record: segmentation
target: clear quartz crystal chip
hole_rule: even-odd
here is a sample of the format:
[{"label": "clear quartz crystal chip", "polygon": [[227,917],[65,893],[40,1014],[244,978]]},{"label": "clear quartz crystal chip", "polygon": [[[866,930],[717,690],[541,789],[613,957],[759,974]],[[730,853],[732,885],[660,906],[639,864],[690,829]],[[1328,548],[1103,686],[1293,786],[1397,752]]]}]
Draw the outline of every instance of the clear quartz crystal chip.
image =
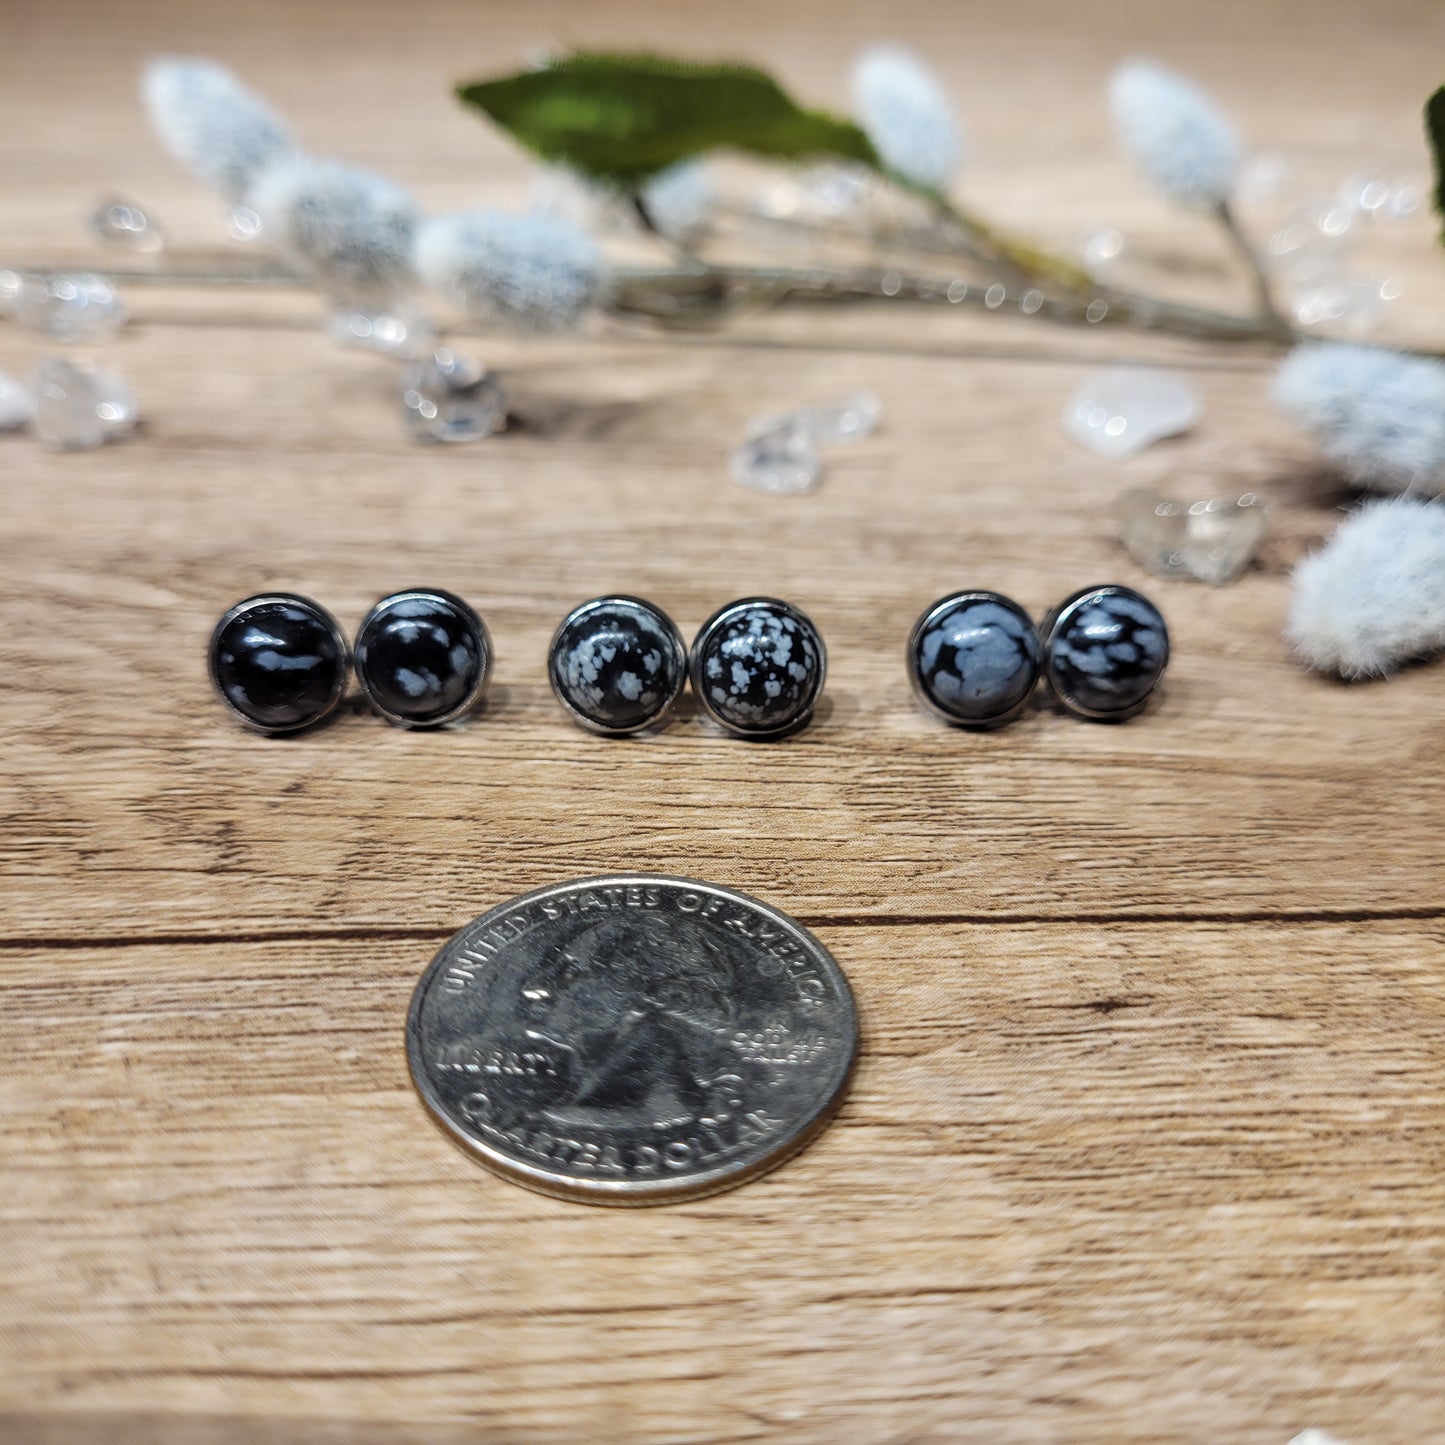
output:
[{"label": "clear quartz crystal chip", "polygon": [[1195,390],[1174,377],[1154,369],[1122,367],[1091,374],[1079,387],[1063,413],[1064,432],[1084,447],[1107,459],[1124,459],[1136,455],[1155,442],[1188,431],[1199,419],[1201,407]]},{"label": "clear quartz crystal chip", "polygon": [[114,333],[125,321],[125,307],[113,285],[103,277],[88,273],[23,276],[11,308],[17,320],[34,330],[64,341],[81,342],[99,339]]},{"label": "clear quartz crystal chip", "polygon": [[32,420],[34,412],[34,400],[29,390],[13,379],[0,372],[0,431],[12,430],[23,426]]},{"label": "clear quartz crystal chip", "polygon": [[443,347],[407,368],[402,395],[408,430],[417,441],[459,443],[485,438],[504,430],[507,422],[507,397],[499,380],[474,362]]},{"label": "clear quartz crystal chip", "polygon": [[735,482],[751,489],[777,494],[795,494],[813,490],[822,478],[818,447],[846,444],[867,438],[876,428],[881,410],[879,399],[872,393],[863,392],[832,402],[754,418],[746,428],[745,441],[730,453],[729,468]]},{"label": "clear quartz crystal chip", "polygon": [[786,419],[768,429],[756,431],[729,454],[729,470],[734,481],[748,489],[774,494],[797,494],[812,491],[821,479],[821,461],[806,429]]},{"label": "clear quartz crystal chip", "polygon": [[164,237],[162,231],[143,209],[123,199],[111,198],[102,202],[91,215],[89,225],[92,232],[103,241],[116,247],[144,253],[154,253],[164,246]]},{"label": "clear quartz crystal chip", "polygon": [[1250,492],[1234,498],[1214,498],[1190,503],[1168,499],[1147,488],[1125,493],[1119,504],[1122,539],[1133,558],[1155,575],[1163,577],[1187,577],[1215,585],[1226,584],[1239,576],[1255,555],[1267,530],[1267,508],[1258,496]]},{"label": "clear quartz crystal chip", "polygon": [[405,360],[414,360],[434,351],[437,339],[436,330],[430,318],[415,308],[397,307],[379,311],[343,307],[331,313],[327,325],[328,334],[341,344]]},{"label": "clear quartz crystal chip", "polygon": [[57,359],[41,363],[32,381],[35,400],[34,427],[42,444],[54,450],[87,449],[127,435],[136,425],[137,409],[133,391],[119,374],[104,368]]}]

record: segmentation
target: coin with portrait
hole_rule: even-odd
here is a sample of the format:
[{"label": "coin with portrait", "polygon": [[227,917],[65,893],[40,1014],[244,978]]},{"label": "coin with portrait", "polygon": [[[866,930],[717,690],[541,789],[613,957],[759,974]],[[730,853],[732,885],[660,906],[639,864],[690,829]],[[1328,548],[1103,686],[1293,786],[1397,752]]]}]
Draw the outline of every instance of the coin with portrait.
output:
[{"label": "coin with portrait", "polygon": [[544,1192],[600,1203],[643,1204],[697,1197],[750,1179],[790,1157],[822,1128],[841,1098],[857,1048],[857,1017],[846,979],[824,947],[800,925],[766,904],[715,885],[652,875],[616,875],[553,886],[506,903],[466,926],[443,947],[418,984],[408,1021],[407,1046],[413,1077],[424,1102],[455,1140],[501,1174]]}]

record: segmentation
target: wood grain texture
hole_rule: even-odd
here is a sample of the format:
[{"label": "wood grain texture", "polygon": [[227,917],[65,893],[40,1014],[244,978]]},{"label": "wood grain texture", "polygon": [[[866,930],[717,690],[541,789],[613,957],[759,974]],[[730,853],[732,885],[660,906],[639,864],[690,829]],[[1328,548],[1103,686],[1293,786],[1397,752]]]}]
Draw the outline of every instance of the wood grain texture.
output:
[{"label": "wood grain texture", "polygon": [[[1308,449],[1269,408],[1270,355],[929,311],[782,311],[685,339],[609,324],[572,339],[468,338],[507,375],[522,425],[486,447],[422,450],[405,441],[387,367],[328,344],[310,297],[132,290],[135,324],[99,353],[136,384],[147,425],[128,445],[63,457],[0,438],[7,513],[0,543],[0,1048],[0,1439],[29,1442],[878,1441],[1283,1441],[1313,1423],[1356,1445],[1445,1437],[1445,984],[1439,666],[1348,689],[1298,671],[1280,638],[1290,566],[1339,515]],[[220,54],[286,108],[310,143],[388,168],[436,209],[481,197],[519,205],[526,169],[504,143],[447,102],[444,82],[504,66],[540,37],[756,56],[806,95],[842,103],[848,54],[882,30],[924,47],[967,101],[980,203],[1057,245],[1100,215],[1126,226],[1141,279],[1224,304],[1242,293],[1215,238],[1147,198],[1110,151],[1098,92],[1119,53],[1151,49],[1217,87],[1257,142],[1283,149],[1320,182],[1380,162],[1424,174],[1416,113],[1445,51],[1445,13],[1421,0],[1180,8],[1034,1],[970,13],[917,0],[873,11],[809,3],[694,7],[451,4],[108,8],[16,3],[0,71],[0,259],[95,259],[77,222],[102,190],[138,195],[189,249],[216,248],[212,210],[148,141],[132,92],[137,59],[156,48]],[[400,1031],[414,979],[450,931],[515,891],[619,867],[686,873],[755,892],[813,927],[850,974],[864,1021],[864,1058],[843,1114],[806,1154],[750,1188],[680,1207],[621,1213],[544,1200],[493,1179],[448,1145],[409,1089]],[[287,585],[322,598],[350,629],[381,592],[421,581],[455,588],[484,610],[497,643],[496,689],[484,715],[438,737],[396,732],[353,708],[313,736],[266,743],[234,729],[210,699],[201,657],[215,615],[247,591]],[[654,597],[690,632],[718,603],[753,590],[791,596],[817,619],[831,648],[828,695],[815,727],[782,746],[744,746],[707,731],[687,708],[658,736],[617,744],[567,726],[545,686],[545,641],[569,604],[612,587]],[[1045,709],[984,738],[941,729],[911,703],[901,642],[924,604],[959,585],[997,586],[1035,611],[1101,577],[1145,586],[1166,612],[1177,647],[1163,696],[1127,727],[1092,728]],[[1124,486],[1161,482],[1186,495],[1258,489],[1276,520],[1261,566],[1223,591],[1151,583],[1117,549],[1111,505]],[[1126,358],[1178,367],[1204,394],[1206,423],[1122,469],[1086,456],[1060,435],[1054,418],[1088,368]],[[835,457],[816,496],[771,500],[731,487],[721,459],[753,413],[868,386],[884,400],[879,435]],[[1370,237],[1370,263],[1405,282],[1391,336],[1441,343],[1445,274],[1426,220]],[[48,348],[0,327],[0,370],[24,372]]]}]

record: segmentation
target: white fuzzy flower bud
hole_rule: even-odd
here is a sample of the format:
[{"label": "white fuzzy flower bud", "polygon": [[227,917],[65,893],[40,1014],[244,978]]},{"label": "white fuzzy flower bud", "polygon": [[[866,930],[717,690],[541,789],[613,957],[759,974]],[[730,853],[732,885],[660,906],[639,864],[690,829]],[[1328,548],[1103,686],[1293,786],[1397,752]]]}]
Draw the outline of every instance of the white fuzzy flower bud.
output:
[{"label": "white fuzzy flower bud", "polygon": [[1205,208],[1225,203],[1233,189],[1241,157],[1238,133],[1210,96],[1185,78],[1148,59],[1134,58],[1118,64],[1111,77],[1109,88],[1110,111],[1118,142],[1153,186],[1171,200],[1182,205]]},{"label": "white fuzzy flower bud", "polygon": [[1342,343],[1312,343],[1296,348],[1281,365],[1274,383],[1274,397],[1281,410],[1314,439],[1323,455],[1351,482],[1382,491],[1437,495],[1445,492],[1445,363],[1382,349]]},{"label": "white fuzzy flower bud", "polygon": [[411,249],[420,214],[411,195],[388,179],[338,161],[295,155],[262,172],[247,200],[261,217],[266,233],[295,263],[337,292],[363,297],[382,297],[405,288],[412,281]]},{"label": "white fuzzy flower bud", "polygon": [[586,233],[557,217],[512,215],[493,211],[479,211],[438,218],[424,223],[416,237],[415,262],[417,272],[427,283],[469,311],[531,329],[559,329],[574,325],[598,302],[605,287],[604,261],[597,246]]},{"label": "white fuzzy flower bud", "polygon": [[1321,550],[1297,565],[1287,635],[1310,667],[1350,678],[1383,675],[1405,662],[1445,649],[1445,505],[1407,497],[1371,502],[1345,521]]},{"label": "white fuzzy flower bud", "polygon": [[879,46],[866,51],[856,60],[852,79],[857,119],[886,167],[908,182],[934,190],[944,191],[958,175],[964,153],[960,124],[946,92],[937,77],[911,51],[895,46]]},{"label": "white fuzzy flower bud", "polygon": [[283,120],[260,98],[241,84],[227,68],[207,60],[163,57],[148,62],[142,76],[142,96],[154,130],[173,157],[201,181],[234,202],[243,198],[258,173],[293,149],[292,138]]}]

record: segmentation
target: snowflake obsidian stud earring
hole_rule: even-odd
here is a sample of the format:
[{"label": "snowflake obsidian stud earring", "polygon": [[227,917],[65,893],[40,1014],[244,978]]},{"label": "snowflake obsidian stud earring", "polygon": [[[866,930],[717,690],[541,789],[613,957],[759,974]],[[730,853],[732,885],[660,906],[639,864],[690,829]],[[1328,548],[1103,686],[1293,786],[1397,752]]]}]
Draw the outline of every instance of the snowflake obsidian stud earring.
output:
[{"label": "snowflake obsidian stud earring", "polygon": [[437,727],[456,720],[480,704],[485,694],[492,661],[491,641],[481,617],[462,599],[441,589],[419,588],[398,592],[379,600],[363,620],[356,637],[355,665],[358,678],[371,704],[389,723],[408,728]]},{"label": "snowflake obsidian stud earring", "polygon": [[556,696],[575,721],[587,729],[608,736],[627,736],[660,722],[676,700],[686,680],[687,660],[683,638],[675,624],[662,610],[639,598],[612,594],[580,604],[560,624],[549,647],[548,676]]},{"label": "snowflake obsidian stud earring", "polygon": [[1054,695],[1067,710],[1082,718],[1099,721],[1121,721],[1140,713],[1160,678],[1169,658],[1169,639],[1164,619],[1152,602],[1134,590],[1120,585],[1096,585],[1073,594],[1053,609],[1040,628],[1045,672]]},{"label": "snowflake obsidian stud earring", "polygon": [[954,593],[933,603],[918,619],[908,639],[906,659],[911,682],[920,702],[946,722],[966,727],[993,728],[1019,717],[1033,691],[1040,672],[1041,650],[1032,619],[1016,602],[996,592],[971,590]]},{"label": "snowflake obsidian stud earring", "polygon": [[803,728],[810,719],[824,683],[827,656],[819,631],[805,614],[787,602],[762,596],[735,601],[720,609],[699,629],[690,654],[690,676],[696,700],[714,720],[739,737],[752,739],[778,738]]},{"label": "snowflake obsidian stud earring", "polygon": [[255,595],[234,605],[219,620],[210,639],[208,663],[211,680],[222,702],[247,725],[270,736],[288,733],[310,726],[333,712],[344,694],[349,668],[347,641],[333,617],[314,601],[296,594],[272,593]]}]

